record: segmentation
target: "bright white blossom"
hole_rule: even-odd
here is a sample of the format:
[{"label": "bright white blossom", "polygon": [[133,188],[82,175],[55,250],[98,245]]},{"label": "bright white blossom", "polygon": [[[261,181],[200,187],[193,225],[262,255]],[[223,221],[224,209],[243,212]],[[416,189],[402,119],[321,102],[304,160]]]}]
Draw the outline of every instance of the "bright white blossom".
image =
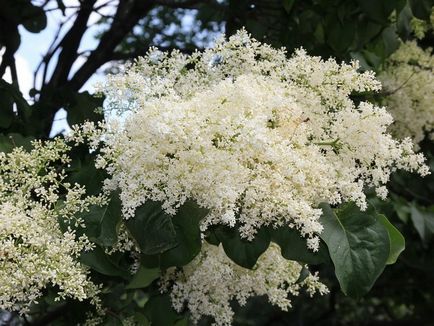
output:
[{"label": "bright white blossom", "polygon": [[93,146],[103,141],[98,166],[106,169],[111,177],[105,184],[107,190],[120,188],[124,217],[133,217],[136,208],[148,200],[162,201],[164,210],[171,214],[189,198],[210,211],[202,223],[202,230],[213,224],[239,225],[242,236],[251,240],[261,225],[287,225],[297,228],[308,240],[308,247],[318,249],[318,234],[322,229],[319,219],[322,211],[316,207],[322,202],[338,204],[344,201],[355,201],[362,210],[366,208],[364,188],[374,187],[382,198],[387,194],[384,187],[395,168],[415,171],[423,175],[429,173],[422,155],[413,153],[411,140],[396,141],[386,132],[393,119],[387,111],[368,102],[354,103],[350,95],[356,92],[378,91],[381,85],[372,72],[359,73],[357,62],[346,64],[307,55],[304,50],[298,50],[289,60],[283,49],[277,50],[251,39],[245,31],[241,31],[227,40],[220,39],[213,48],[187,56],[175,51],[171,55],[153,50],[119,75],[111,76],[102,88],[108,97],[108,108],[126,114],[117,119],[112,117],[102,129],[89,124],[75,130],[73,137],[79,142],[90,136]]},{"label": "bright white blossom", "polygon": [[[99,308],[99,300],[96,295],[99,290],[89,279],[87,269],[76,260],[82,251],[91,249],[92,245],[85,236],[77,236],[73,230],[74,226],[81,225],[82,221],[74,217],[77,213],[87,209],[89,205],[101,203],[102,197],[85,197],[85,190],[81,187],[71,185],[65,182],[65,173],[60,166],[69,164],[69,159],[66,154],[68,147],[61,139],[45,143],[33,142],[33,149],[29,152],[17,147],[10,154],[0,153],[0,309],[20,311],[22,313],[42,295],[42,291],[48,287],[58,287],[58,299],[69,297],[79,300],[89,299]],[[63,232],[59,225],[60,220],[65,225]]]},{"label": "bright white blossom", "polygon": [[286,312],[291,306],[290,296],[297,296],[302,288],[304,287],[310,296],[316,293],[324,294],[329,293],[327,287],[318,281],[318,277],[307,272],[307,276],[303,279],[299,279],[304,265],[283,258],[280,253],[280,248],[274,243],[261,255],[253,269],[246,269],[232,262],[226,255],[222,247],[204,243],[200,254],[190,263],[180,270],[170,269],[163,278],[162,287],[163,292],[171,286],[171,294],[172,304],[177,311],[182,311],[185,305],[191,313],[192,322],[197,323],[202,316],[212,316],[216,322],[212,325],[231,325],[234,313],[230,305],[232,300],[236,300],[241,306],[245,305],[249,298],[255,296],[266,296],[271,304],[275,305]]},{"label": "bright white blossom", "polygon": [[428,134],[432,137],[434,129],[434,58],[431,47],[425,50],[419,47],[415,41],[410,41],[405,43],[401,44],[400,48],[389,58],[384,71],[379,77],[383,84],[386,95],[384,99],[384,104],[388,106],[390,112],[394,118],[394,122],[391,126],[391,132],[399,138],[411,137],[416,147]]}]

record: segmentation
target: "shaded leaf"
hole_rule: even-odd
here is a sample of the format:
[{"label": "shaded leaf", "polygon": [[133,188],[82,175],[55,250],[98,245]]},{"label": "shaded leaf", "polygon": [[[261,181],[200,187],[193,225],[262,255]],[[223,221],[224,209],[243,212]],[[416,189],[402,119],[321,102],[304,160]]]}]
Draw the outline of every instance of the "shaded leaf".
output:
[{"label": "shaded leaf", "polygon": [[67,108],[67,120],[70,125],[73,125],[82,123],[85,121],[91,121],[96,122],[102,120],[104,114],[95,112],[95,109],[102,107],[103,102],[105,98],[91,95],[89,92],[85,91],[74,95],[72,102]]},{"label": "shaded leaf", "polygon": [[6,135],[0,134],[0,151],[7,153],[11,152],[15,147],[22,147],[26,150],[28,151],[32,149],[31,141],[34,139],[31,137],[25,137],[20,134],[15,133],[11,133]]},{"label": "shaded leaf", "polygon": [[271,236],[271,240],[280,246],[282,256],[289,260],[293,260],[308,264],[320,264],[329,261],[328,251],[324,243],[321,240],[319,251],[315,252],[307,248],[306,239],[302,237],[300,233],[296,230],[292,228],[286,227],[281,227],[279,228],[270,230]]},{"label": "shaded leaf", "polygon": [[188,201],[180,207],[176,215],[172,217],[172,221],[176,234],[176,238],[177,246],[162,253],[160,257],[160,265],[163,269],[171,266],[182,266],[188,263],[200,252],[201,244],[201,233],[199,224],[200,220],[209,212],[207,210],[200,207],[193,201]]},{"label": "shaded leaf", "polygon": [[410,209],[411,215],[411,219],[415,228],[422,240],[426,244],[431,239],[434,232],[434,213],[433,209],[426,209],[413,204]]},{"label": "shaded leaf", "polygon": [[158,268],[149,269],[142,266],[140,266],[139,270],[134,274],[133,278],[130,283],[126,286],[126,289],[133,289],[144,288],[148,286],[155,280],[160,276],[160,269]]},{"label": "shaded leaf", "polygon": [[13,107],[14,101],[12,97],[6,89],[0,88],[0,128],[2,128],[7,129],[11,124],[13,120],[14,116]]},{"label": "shaded leaf", "polygon": [[108,204],[102,207],[100,206],[91,206],[88,212],[82,214],[82,218],[84,219],[86,226],[86,233],[92,241],[104,246],[111,246],[116,243],[118,230],[121,220],[121,202],[118,193],[113,193],[110,198]]},{"label": "shaded leaf", "polygon": [[430,0],[409,0],[410,5],[413,15],[417,18],[424,20],[429,20],[433,4],[432,4]]},{"label": "shaded leaf", "polygon": [[129,279],[129,272],[122,269],[114,263],[106,253],[98,245],[91,251],[83,252],[80,257],[80,262],[88,266],[92,269],[104,275],[121,277],[125,279]]},{"label": "shaded leaf", "polygon": [[270,241],[270,233],[264,228],[260,229],[253,240],[251,241],[241,238],[237,228],[233,228],[225,226],[217,226],[214,231],[217,237],[222,244],[226,255],[237,264],[243,267],[252,269],[260,255],[268,248]]},{"label": "shaded leaf", "polygon": [[150,321],[153,326],[162,326],[175,325],[177,321],[182,319],[182,316],[177,313],[173,308],[171,302],[169,294],[164,294],[151,297],[145,306],[144,310],[146,315]]},{"label": "shaded leaf", "polygon": [[178,245],[176,234],[172,221],[172,217],[165,213],[159,202],[148,201],[136,209],[135,216],[127,220],[126,224],[131,234],[137,242],[143,254],[150,255],[158,254],[173,248]]}]

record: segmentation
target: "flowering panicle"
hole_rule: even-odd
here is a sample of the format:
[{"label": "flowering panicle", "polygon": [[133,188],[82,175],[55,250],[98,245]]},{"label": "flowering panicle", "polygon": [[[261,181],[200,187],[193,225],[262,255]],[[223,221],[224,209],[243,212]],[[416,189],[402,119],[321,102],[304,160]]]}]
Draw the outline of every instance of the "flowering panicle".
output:
[{"label": "flowering panicle", "polygon": [[409,41],[402,44],[398,50],[389,58],[384,71],[379,77],[385,88],[386,96],[383,103],[390,108],[390,112],[394,119],[394,123],[390,127],[393,134],[400,138],[411,137],[416,147],[424,139],[426,135],[433,136],[434,126],[434,58],[431,48],[424,50],[419,47],[415,41]]},{"label": "flowering panicle", "polygon": [[[80,300],[89,299],[97,305],[100,304],[97,297],[98,287],[89,280],[87,269],[76,260],[81,251],[91,249],[92,245],[85,236],[77,236],[73,230],[77,226],[82,225],[82,221],[75,217],[77,213],[86,210],[89,205],[102,203],[103,197],[84,196],[85,192],[82,187],[65,183],[65,173],[60,166],[69,164],[69,159],[66,153],[69,148],[64,141],[59,139],[44,143],[33,141],[33,148],[29,153],[20,147],[7,154],[0,151],[0,309],[13,310],[23,312],[42,295],[42,290],[50,286],[58,287],[58,299],[68,297]],[[64,222],[65,230],[60,230],[59,221]]]},{"label": "flowering panicle", "polygon": [[99,167],[105,168],[111,177],[105,184],[106,189],[120,188],[124,217],[133,217],[136,208],[148,200],[162,201],[165,211],[172,215],[186,199],[192,199],[210,211],[202,223],[202,230],[213,224],[239,225],[242,236],[251,240],[261,225],[288,225],[298,229],[308,240],[308,247],[318,249],[318,234],[322,229],[319,219],[322,210],[317,209],[319,202],[338,204],[344,201],[355,201],[363,210],[366,206],[364,188],[373,186],[381,197],[387,196],[386,184],[392,171],[399,169],[413,170],[423,175],[428,172],[423,156],[413,154],[411,140],[396,141],[386,132],[393,119],[385,108],[375,106],[368,102],[354,103],[350,96],[355,92],[378,91],[381,85],[372,72],[359,73],[357,61],[347,64],[308,55],[301,48],[288,60],[284,49],[276,50],[251,38],[244,30],[226,40],[220,39],[213,48],[187,56],[175,51],[169,55],[153,49],[148,55],[125,69],[124,73],[112,77],[100,88],[108,95],[108,109],[125,112],[120,119],[113,118],[101,129],[88,124],[81,128],[74,128],[77,142],[89,136],[94,144],[102,140],[103,146],[98,162]]},{"label": "flowering panicle", "polygon": [[174,308],[178,311],[182,311],[185,305],[191,313],[192,322],[197,323],[202,316],[210,316],[214,318],[216,325],[231,325],[234,313],[230,305],[232,300],[236,300],[241,306],[245,305],[249,298],[255,296],[266,296],[271,303],[286,311],[292,306],[289,296],[297,296],[304,286],[310,296],[316,293],[324,294],[328,293],[327,287],[318,281],[317,275],[308,273],[305,279],[300,280],[300,276],[303,266],[297,262],[286,260],[281,256],[279,247],[273,243],[260,257],[252,271],[239,266],[229,259],[221,246],[215,246],[204,243],[201,253],[189,264],[178,271],[174,269],[168,270],[162,281],[162,291],[166,291],[171,286],[171,297]]}]

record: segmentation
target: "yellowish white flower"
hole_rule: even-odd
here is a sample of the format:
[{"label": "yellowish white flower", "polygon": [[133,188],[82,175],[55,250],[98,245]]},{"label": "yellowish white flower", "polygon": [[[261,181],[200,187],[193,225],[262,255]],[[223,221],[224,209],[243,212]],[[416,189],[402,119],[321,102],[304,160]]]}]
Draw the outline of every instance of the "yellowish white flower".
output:
[{"label": "yellowish white flower", "polygon": [[328,293],[327,287],[318,281],[318,277],[309,273],[305,279],[301,280],[300,276],[303,266],[296,262],[287,260],[281,256],[279,247],[273,243],[260,257],[252,271],[239,266],[231,261],[224,252],[223,248],[204,243],[201,253],[189,264],[178,271],[173,269],[168,271],[162,285],[163,292],[171,288],[172,304],[177,311],[182,311],[185,305],[191,313],[192,322],[197,323],[202,316],[212,316],[216,322],[212,325],[232,325],[232,320],[234,313],[230,305],[232,300],[236,300],[241,306],[245,305],[249,298],[255,296],[266,296],[271,304],[278,306],[282,310],[287,311],[291,306],[291,296],[297,296],[303,287],[311,296],[316,293],[324,294]]},{"label": "yellowish white flower", "polygon": [[298,229],[308,240],[308,246],[314,250],[318,248],[318,234],[322,229],[319,219],[322,210],[317,209],[319,202],[338,204],[344,201],[354,201],[364,210],[366,206],[364,191],[365,187],[374,187],[382,198],[387,194],[384,187],[392,171],[399,169],[415,171],[423,175],[429,173],[422,155],[413,154],[411,140],[396,141],[388,134],[387,129],[393,120],[385,108],[375,106],[368,102],[354,103],[350,95],[356,92],[378,91],[381,85],[372,72],[359,73],[357,62],[346,64],[307,55],[304,50],[298,50],[289,60],[283,49],[277,50],[251,39],[244,30],[227,40],[220,39],[213,48],[187,56],[176,51],[169,55],[158,51],[158,60],[154,59],[156,50],[125,69],[124,73],[110,77],[102,89],[108,97],[108,108],[124,114],[118,119],[112,117],[104,128],[94,131],[91,124],[74,129],[76,142],[90,137],[95,147],[100,140],[103,144],[98,164],[112,176],[105,184],[106,189],[120,188],[124,217],[131,218],[136,208],[148,200],[161,201],[168,214],[175,214],[177,209],[186,199],[192,199],[210,212],[202,222],[202,230],[213,224],[239,225],[243,237],[252,239],[258,228],[264,225],[288,225]]},{"label": "yellowish white flower", "polygon": [[[76,260],[82,251],[91,249],[92,245],[85,236],[77,236],[73,230],[75,226],[83,224],[80,220],[75,218],[76,213],[87,209],[90,204],[99,204],[103,199],[99,197],[84,197],[84,188],[77,186],[73,186],[65,182],[65,175],[61,165],[68,165],[69,159],[66,154],[68,147],[61,139],[45,143],[34,142],[32,151],[28,152],[21,148],[15,148],[10,154],[0,153],[0,309],[25,312],[31,304],[37,302],[44,289],[49,287],[58,289],[58,299],[69,297],[81,301],[87,298],[99,307],[99,300],[96,296],[99,288],[89,280],[87,269]],[[61,231],[59,224],[61,220],[65,225],[65,230]]]},{"label": "yellowish white flower", "polygon": [[390,127],[391,132],[396,136],[400,138],[411,137],[417,149],[419,143],[427,136],[432,136],[434,128],[434,59],[431,48],[424,50],[419,47],[415,41],[410,41],[400,45],[400,47],[389,59],[384,70],[379,77],[383,84],[386,95],[384,101],[394,119],[394,123]]}]

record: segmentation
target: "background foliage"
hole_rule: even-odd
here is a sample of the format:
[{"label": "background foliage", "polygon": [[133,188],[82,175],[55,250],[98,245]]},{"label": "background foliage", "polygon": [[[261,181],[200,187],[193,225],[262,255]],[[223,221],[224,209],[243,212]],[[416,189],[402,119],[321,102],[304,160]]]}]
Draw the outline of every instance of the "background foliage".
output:
[{"label": "background foliage", "polygon": [[[229,35],[243,26],[256,38],[278,47],[285,46],[289,52],[302,45],[310,54],[335,57],[340,60],[359,59],[363,69],[381,70],[385,60],[398,48],[400,41],[414,38],[411,22],[413,17],[429,22],[433,0],[224,0],[220,1],[170,0],[81,1],[72,6],[63,1],[0,0],[0,31],[0,46],[3,52],[0,68],[0,75],[10,72],[12,82],[0,80],[0,151],[9,152],[15,146],[28,147],[32,138],[49,138],[56,112],[62,108],[68,112],[68,124],[103,120],[103,114],[93,111],[102,105],[103,99],[81,89],[88,79],[100,69],[116,72],[118,63],[145,54],[151,45],[167,50],[177,48],[186,53],[208,46],[217,34],[224,31]],[[372,197],[370,209],[358,220],[359,211],[350,205],[335,210],[325,206],[323,220],[325,228],[319,253],[308,252],[297,234],[291,235],[291,231],[262,229],[254,242],[244,242],[234,230],[219,227],[210,230],[206,240],[213,244],[222,243],[226,254],[239,265],[250,269],[271,240],[281,245],[283,257],[312,264],[320,271],[331,291],[330,295],[315,298],[307,304],[303,295],[294,301],[294,308],[286,314],[263,302],[263,298],[251,299],[245,307],[237,307],[235,325],[364,325],[428,325],[432,324],[434,257],[434,175],[421,179],[405,173],[396,173],[390,185],[391,194],[386,202]],[[88,235],[98,248],[81,256],[81,261],[92,269],[92,278],[106,285],[102,302],[109,308],[105,324],[121,325],[128,316],[143,325],[188,325],[188,316],[178,314],[171,308],[168,296],[159,294],[156,282],[162,268],[187,265],[200,250],[199,220],[205,213],[193,203],[184,204],[174,221],[161,210],[159,203],[149,202],[139,208],[135,218],[125,224],[142,249],[141,265],[134,277],[128,274],[129,258],[122,254],[106,255],[103,249],[115,243],[120,222],[120,204],[116,192],[107,207],[94,207],[84,217]],[[22,28],[33,33],[41,33],[47,26],[47,15],[54,11],[74,24],[61,23],[57,34],[35,72],[34,86],[28,94],[22,94],[16,67],[15,54],[20,45]],[[63,325],[80,323],[85,317],[86,303],[68,302],[54,302],[53,289],[48,289],[44,300],[34,307],[29,321],[4,312],[0,324]],[[89,194],[98,194],[104,175],[94,167],[94,157],[83,147],[73,151],[73,161],[68,173],[70,181],[85,185]],[[95,49],[84,53],[78,52],[91,16],[99,13],[100,32],[96,36],[98,43]],[[358,248],[357,240],[364,237],[366,232],[376,234],[376,247]],[[421,147],[434,171],[434,149],[432,141],[426,140]],[[423,49],[434,46],[433,33],[428,33],[418,43]],[[333,250],[339,241],[341,250],[352,253],[348,256]],[[79,68],[72,68],[79,57],[85,59]],[[102,8],[111,8],[109,15],[101,13]],[[372,266],[372,270],[363,269],[366,264]],[[202,320],[203,325],[209,324],[210,320]]]}]

